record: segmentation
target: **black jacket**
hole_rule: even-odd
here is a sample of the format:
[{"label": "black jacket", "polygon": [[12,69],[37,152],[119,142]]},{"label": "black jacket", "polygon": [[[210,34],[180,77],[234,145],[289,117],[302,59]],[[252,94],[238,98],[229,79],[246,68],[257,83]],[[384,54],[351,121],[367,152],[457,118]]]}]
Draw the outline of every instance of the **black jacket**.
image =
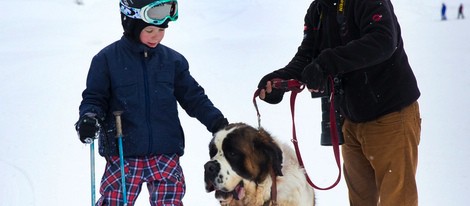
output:
[{"label": "black jacket", "polygon": [[341,84],[342,92],[337,101],[344,116],[354,122],[364,122],[372,120],[389,113],[397,111],[416,101],[420,95],[416,80],[408,61],[407,56],[404,50],[400,27],[394,12],[391,2],[386,0],[367,1],[361,0],[315,0],[310,6],[305,17],[304,38],[295,56],[285,69],[291,72],[293,78],[300,79],[303,68],[314,59],[321,67],[330,72],[341,77]]}]

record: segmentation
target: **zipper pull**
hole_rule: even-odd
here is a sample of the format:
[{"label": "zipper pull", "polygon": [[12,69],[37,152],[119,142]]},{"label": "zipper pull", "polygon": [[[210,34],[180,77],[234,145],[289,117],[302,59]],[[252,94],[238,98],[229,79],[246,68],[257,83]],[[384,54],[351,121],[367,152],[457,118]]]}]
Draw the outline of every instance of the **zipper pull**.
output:
[{"label": "zipper pull", "polygon": [[147,58],[148,56],[148,52],[146,51],[144,51],[144,57]]}]

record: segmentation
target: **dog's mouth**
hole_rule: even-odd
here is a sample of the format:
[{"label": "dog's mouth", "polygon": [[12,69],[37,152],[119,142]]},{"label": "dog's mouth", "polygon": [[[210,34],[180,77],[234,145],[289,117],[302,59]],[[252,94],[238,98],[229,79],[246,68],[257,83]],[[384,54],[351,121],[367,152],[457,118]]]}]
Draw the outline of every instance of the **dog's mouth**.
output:
[{"label": "dog's mouth", "polygon": [[215,189],[215,195],[216,199],[220,201],[221,205],[227,205],[233,200],[241,200],[245,195],[245,190],[244,185],[242,180],[232,191],[226,191],[225,188],[220,190]]}]

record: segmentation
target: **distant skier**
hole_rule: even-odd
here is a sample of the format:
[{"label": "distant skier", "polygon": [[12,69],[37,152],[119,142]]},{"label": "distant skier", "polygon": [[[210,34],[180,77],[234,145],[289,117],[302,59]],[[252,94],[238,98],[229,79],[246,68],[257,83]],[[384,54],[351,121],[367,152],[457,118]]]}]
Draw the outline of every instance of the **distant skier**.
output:
[{"label": "distant skier", "polygon": [[463,8],[463,4],[461,3],[458,9],[458,17],[456,18],[460,19],[460,18],[464,19]]},{"label": "distant skier", "polygon": [[441,20],[447,20],[446,15],[446,4],[444,3],[442,3],[441,14]]}]

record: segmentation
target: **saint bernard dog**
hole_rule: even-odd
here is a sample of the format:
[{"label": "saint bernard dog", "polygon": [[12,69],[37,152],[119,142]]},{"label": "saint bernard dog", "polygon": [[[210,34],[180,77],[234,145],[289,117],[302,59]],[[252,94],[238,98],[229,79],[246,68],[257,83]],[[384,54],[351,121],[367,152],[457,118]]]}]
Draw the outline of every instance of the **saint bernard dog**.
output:
[{"label": "saint bernard dog", "polygon": [[[205,171],[204,175],[206,191],[209,192],[215,191],[215,196],[223,206],[263,206],[267,205],[288,206],[315,206],[315,196],[313,188],[307,182],[304,169],[298,163],[295,153],[292,148],[273,139],[269,133],[262,129],[256,129],[246,124],[240,123],[230,124],[222,130],[216,133],[210,143],[209,147],[211,160],[207,162],[204,166]],[[272,193],[272,188],[278,188]]]}]

